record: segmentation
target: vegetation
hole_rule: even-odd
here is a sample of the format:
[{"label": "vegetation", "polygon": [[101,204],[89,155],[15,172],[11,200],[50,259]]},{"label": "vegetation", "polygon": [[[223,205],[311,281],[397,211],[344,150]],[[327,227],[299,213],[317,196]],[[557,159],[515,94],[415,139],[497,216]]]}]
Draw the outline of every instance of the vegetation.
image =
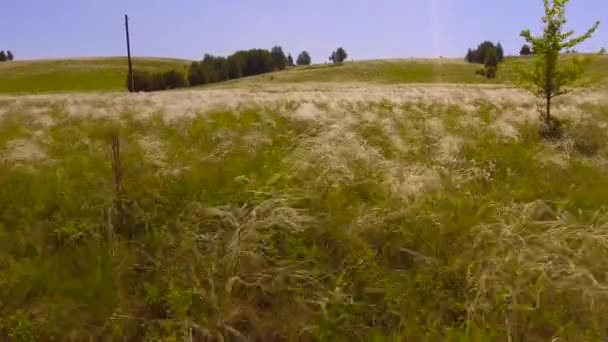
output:
[{"label": "vegetation", "polygon": [[288,53],[287,62],[287,66],[289,67],[293,67],[295,66],[293,58],[290,53],[289,55]]},{"label": "vegetation", "polygon": [[331,61],[335,64],[341,64],[347,59],[348,55],[344,48],[340,47],[336,51],[332,52],[332,54],[329,59]]},{"label": "vegetation", "polygon": [[468,49],[465,60],[470,63],[485,64],[486,60],[487,60],[489,55],[491,54],[495,55],[498,59],[499,63],[503,61],[504,57],[504,52],[501,43],[495,44],[489,41],[484,41],[483,43],[479,44],[477,48],[473,50],[472,49]]},{"label": "vegetation", "polygon": [[218,57],[206,54],[203,60],[199,62],[193,62],[190,67],[188,78],[190,86],[194,86],[220,82],[233,79],[261,74],[285,69],[289,62],[281,47],[275,46],[270,51],[262,49],[255,49],[244,51],[239,51],[227,57]]},{"label": "vegetation", "polygon": [[12,61],[14,60],[14,56],[12,52],[10,50],[5,53],[4,51],[0,51],[0,62]]},{"label": "vegetation", "polygon": [[532,51],[529,45],[528,44],[524,44],[521,49],[520,52],[520,56],[525,56],[532,55]]},{"label": "vegetation", "polygon": [[522,31],[521,35],[531,45],[535,55],[535,61],[532,67],[526,68],[519,67],[515,69],[519,76],[518,84],[531,92],[545,103],[541,114],[544,121],[543,131],[550,137],[560,136],[560,122],[552,117],[551,112],[552,100],[556,97],[572,91],[570,87],[582,76],[590,59],[580,59],[576,57],[569,59],[568,63],[559,64],[558,59],[561,51],[573,48],[592,36],[599,26],[598,21],[585,33],[578,37],[573,37],[574,31],[563,32],[566,22],[565,7],[569,0],[544,0],[545,15],[542,20],[545,25],[542,36],[534,37],[529,30]]},{"label": "vegetation", "polygon": [[[294,61],[279,48],[239,51],[228,57],[205,55],[202,61],[175,61],[147,68],[137,62],[132,91],[151,91],[222,82],[222,87],[238,88],[125,96],[119,93],[0,97],[0,341],[455,341],[607,341],[608,332],[608,262],[608,211],[605,192],[608,184],[608,102],[604,89],[584,89],[565,101],[555,98],[570,91],[589,69],[597,79],[608,78],[606,55],[593,64],[567,52],[596,32],[599,22],[579,38],[571,31],[564,32],[566,0],[545,0],[545,31],[539,38],[522,31],[536,58],[505,58],[502,45],[485,42],[467,53],[467,63],[459,59],[368,61],[342,65],[315,65],[281,71]],[[536,132],[535,96],[511,87],[473,86],[463,82],[498,84],[512,80],[497,68],[504,57],[504,66],[517,70],[518,84],[545,102],[544,136],[558,136],[566,126],[564,140],[545,141]],[[0,66],[4,89],[15,90],[21,79],[13,76],[20,66],[37,66],[16,61]],[[384,85],[407,82],[454,82],[458,85]],[[341,64],[348,56],[341,48],[332,53],[331,61]],[[310,56],[305,51],[298,56],[297,65],[310,65]],[[484,77],[473,76],[481,55]]]},{"label": "vegetation", "polygon": [[[17,60],[12,63],[0,63],[0,93],[37,93],[85,91],[89,92],[96,91],[126,91],[125,80],[127,76],[127,59],[122,57],[108,57],[106,58],[60,59],[48,60]],[[175,59],[147,58],[133,58],[133,65],[138,70],[154,73],[161,73],[171,70],[175,70],[186,75],[190,61]]]},{"label": "vegetation", "polygon": [[183,88],[188,86],[185,76],[181,73],[174,70],[170,70],[162,73],[152,73],[145,71],[135,70],[133,76],[133,90],[130,77],[127,74],[126,84],[129,91],[137,92],[144,91],[156,91],[172,89]]},{"label": "vegetation", "polygon": [[572,130],[592,142],[573,149],[548,144],[535,133],[533,122],[533,100],[514,90],[472,86],[346,87],[333,91],[334,84],[323,98],[304,88],[299,95],[244,91],[186,92],[129,97],[117,94],[3,98],[0,119],[0,298],[0,341],[136,340],[141,341],[406,341],[534,341],[539,340],[604,341],[608,336],[607,264],[599,261],[608,258],[605,190],[608,185],[606,132],[592,127],[608,124],[608,103],[600,91],[579,98],[580,106],[557,102],[559,111],[573,115],[580,109],[591,115]]},{"label": "vegetation", "polygon": [[298,66],[307,66],[311,64],[311,57],[307,51],[302,51],[304,52],[301,52],[297,59],[297,62],[296,62]]},{"label": "vegetation", "polygon": [[285,54],[280,46],[276,46],[272,48],[270,53],[271,57],[271,62],[273,67],[273,71],[277,71],[286,69],[287,63],[287,58]]}]

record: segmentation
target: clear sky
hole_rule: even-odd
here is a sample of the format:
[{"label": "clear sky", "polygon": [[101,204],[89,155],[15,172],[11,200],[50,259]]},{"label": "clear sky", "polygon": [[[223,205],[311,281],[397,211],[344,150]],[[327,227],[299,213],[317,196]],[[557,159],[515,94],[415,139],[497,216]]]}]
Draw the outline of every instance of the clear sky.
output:
[{"label": "clear sky", "polygon": [[[132,46],[134,55],[201,59],[204,53],[226,55],[240,49],[265,48],[280,45],[295,56],[302,50],[308,50],[315,62],[325,61],[335,47],[344,46],[352,59],[450,56],[463,57],[468,47],[474,47],[483,40],[502,41],[507,53],[517,53],[524,41],[519,36],[520,29],[529,28],[538,33],[542,11],[542,0],[268,0],[0,0],[0,50],[12,50],[18,59],[123,55],[125,49],[123,15],[127,12],[131,19]],[[572,0],[568,7],[569,27],[580,33],[598,19],[603,22],[594,38],[585,43],[579,50],[586,51],[608,47],[608,0]]]}]

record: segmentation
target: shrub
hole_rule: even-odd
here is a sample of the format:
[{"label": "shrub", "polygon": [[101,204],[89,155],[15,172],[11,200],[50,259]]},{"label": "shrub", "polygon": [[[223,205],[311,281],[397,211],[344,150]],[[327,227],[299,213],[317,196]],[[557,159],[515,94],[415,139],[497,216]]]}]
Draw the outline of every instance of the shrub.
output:
[{"label": "shrub", "polygon": [[497,67],[495,66],[489,66],[485,68],[485,74],[486,78],[491,79],[495,78],[497,73]]}]

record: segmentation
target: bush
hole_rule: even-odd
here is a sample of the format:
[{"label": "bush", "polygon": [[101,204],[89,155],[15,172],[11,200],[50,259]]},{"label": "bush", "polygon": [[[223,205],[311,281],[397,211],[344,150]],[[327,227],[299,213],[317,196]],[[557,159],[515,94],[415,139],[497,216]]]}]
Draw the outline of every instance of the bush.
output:
[{"label": "bush", "polygon": [[497,67],[495,66],[489,66],[485,68],[485,74],[486,78],[491,79],[495,78],[497,73]]}]

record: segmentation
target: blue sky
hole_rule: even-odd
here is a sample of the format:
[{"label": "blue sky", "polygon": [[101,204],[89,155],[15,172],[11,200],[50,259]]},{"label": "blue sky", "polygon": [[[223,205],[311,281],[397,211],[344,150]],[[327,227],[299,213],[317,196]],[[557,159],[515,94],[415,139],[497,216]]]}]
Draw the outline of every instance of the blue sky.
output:
[{"label": "blue sky", "polygon": [[[18,59],[90,56],[112,56],[125,54],[123,15],[127,12],[131,18],[133,55],[201,59],[204,53],[226,55],[240,49],[255,48],[268,48],[279,45],[296,56],[301,50],[308,50],[316,62],[325,61],[335,47],[344,46],[352,59],[390,58],[407,57],[464,56],[467,47],[474,47],[483,40],[501,41],[508,53],[516,53],[524,42],[519,36],[520,29],[529,28],[536,32],[541,28],[542,0],[302,0],[89,0],[0,0],[0,22],[4,28],[0,33],[0,50],[12,50]],[[597,19],[603,22],[594,38],[585,43],[579,50],[598,50],[604,46],[608,49],[608,0],[572,0],[568,7],[569,27],[581,33]]]}]

